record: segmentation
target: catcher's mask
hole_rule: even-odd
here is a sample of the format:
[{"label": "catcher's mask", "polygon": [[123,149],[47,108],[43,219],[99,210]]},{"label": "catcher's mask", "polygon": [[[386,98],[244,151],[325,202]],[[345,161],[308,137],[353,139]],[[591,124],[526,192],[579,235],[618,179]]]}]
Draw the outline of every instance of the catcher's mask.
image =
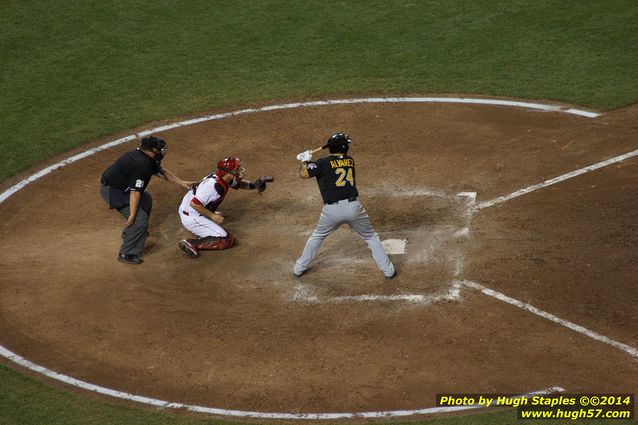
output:
[{"label": "catcher's mask", "polygon": [[335,133],[330,137],[326,143],[329,147],[329,152],[332,154],[337,153],[341,153],[346,154],[349,149],[349,145],[352,141],[348,135],[343,133]]},{"label": "catcher's mask", "polygon": [[146,150],[151,151],[155,153],[155,160],[159,162],[164,158],[167,148],[167,144],[164,140],[157,137],[152,136],[150,137],[146,137],[141,140],[140,148]]},{"label": "catcher's mask", "polygon": [[217,167],[218,171],[216,174],[220,177],[227,173],[232,175],[240,179],[244,177],[245,168],[242,160],[238,158],[227,157],[217,163]]}]

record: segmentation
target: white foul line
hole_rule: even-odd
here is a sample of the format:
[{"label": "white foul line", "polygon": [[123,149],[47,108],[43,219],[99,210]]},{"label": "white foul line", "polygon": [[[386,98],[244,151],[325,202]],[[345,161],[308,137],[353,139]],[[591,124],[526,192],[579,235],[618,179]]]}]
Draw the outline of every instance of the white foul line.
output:
[{"label": "white foul line", "polygon": [[481,202],[476,205],[477,210],[490,207],[497,204],[505,202],[509,200],[537,190],[555,184],[582,174],[590,172],[627,159],[638,155],[638,149],[625,154],[603,161],[594,164],[562,175],[528,187],[519,190],[504,196],[498,197],[488,201]]},{"label": "white foul line", "polygon": [[569,321],[560,318],[552,314],[539,309],[529,304],[520,301],[488,288],[475,282],[464,280],[466,281],[459,281],[460,284],[477,290],[484,294],[519,308],[530,312],[536,315],[573,330],[581,334],[598,341],[607,344],[625,352],[633,357],[638,358],[638,349],[619,342]]},{"label": "white foul line", "polygon": [[[638,349],[614,340],[578,325],[541,310],[528,304],[522,302],[490,289],[474,282],[466,281],[462,281],[461,284],[476,289],[483,293],[547,319],[577,332],[626,352],[633,357],[638,357]],[[511,193],[507,195],[495,198],[491,200],[478,203],[475,208],[477,210],[490,207],[548,186],[556,184],[563,181],[625,160],[633,157],[638,156],[638,149],[625,154],[579,169]]]},{"label": "white foul line", "polygon": [[[444,97],[419,97],[409,98],[398,97],[394,98],[374,98],[331,100],[274,105],[253,109],[246,109],[187,120],[150,129],[126,136],[60,161],[37,172],[0,193],[0,204],[26,186],[56,170],[106,149],[152,134],[171,129],[244,114],[295,108],[345,104],[378,103],[446,103],[477,104],[526,108],[544,111],[566,113],[591,118],[599,117],[598,113],[571,108],[567,109],[559,106],[525,102],[494,99],[484,99]],[[10,351],[0,344],[0,356],[31,370],[65,383],[101,394],[164,408],[183,409],[195,412],[226,416],[272,419],[328,419],[396,417],[458,411],[481,407],[467,406],[446,407],[380,412],[346,413],[312,413],[306,414],[251,412],[222,409],[174,403],[118,391],[88,383],[53,371],[33,363]],[[563,390],[559,388],[550,388],[533,394],[540,394]]]}]

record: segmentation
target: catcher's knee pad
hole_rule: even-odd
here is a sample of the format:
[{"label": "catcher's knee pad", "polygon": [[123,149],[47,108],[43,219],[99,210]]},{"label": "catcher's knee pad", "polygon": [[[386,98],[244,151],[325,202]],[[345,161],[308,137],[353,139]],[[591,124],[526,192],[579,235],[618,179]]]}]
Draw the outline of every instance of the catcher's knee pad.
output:
[{"label": "catcher's knee pad", "polygon": [[237,239],[233,236],[229,234],[228,236],[224,237],[212,237],[212,236],[200,239],[196,242],[196,246],[198,250],[221,250],[230,248],[236,245]]}]

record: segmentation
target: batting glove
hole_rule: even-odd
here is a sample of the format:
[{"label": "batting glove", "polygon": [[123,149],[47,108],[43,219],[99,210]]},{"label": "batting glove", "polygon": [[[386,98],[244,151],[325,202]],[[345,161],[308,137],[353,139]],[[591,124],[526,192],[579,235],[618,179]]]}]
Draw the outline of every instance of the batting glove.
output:
[{"label": "batting glove", "polygon": [[301,161],[302,162],[308,162],[312,160],[312,154],[310,150],[305,151],[297,155],[297,160]]}]

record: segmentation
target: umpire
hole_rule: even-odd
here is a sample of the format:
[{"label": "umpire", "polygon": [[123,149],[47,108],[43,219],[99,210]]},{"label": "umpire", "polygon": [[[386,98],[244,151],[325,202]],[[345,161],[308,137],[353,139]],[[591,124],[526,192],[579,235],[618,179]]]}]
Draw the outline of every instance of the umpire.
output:
[{"label": "umpire", "polygon": [[116,209],[127,221],[122,233],[123,240],[117,259],[122,262],[137,265],[143,262],[141,257],[148,231],[148,225],[152,207],[152,197],[146,189],[153,175],[157,176],[189,190],[193,183],[182,180],[160,165],[165,155],[168,143],[157,137],[147,137],[142,139],[139,147],[126,153],[105,170],[101,177],[100,193],[111,209]]},{"label": "umpire", "polygon": [[329,138],[326,144],[331,155],[312,161],[312,153],[307,151],[299,155],[298,159],[302,161],[299,173],[301,178],[307,179],[315,176],[324,204],[319,220],[314,231],[308,240],[301,255],[294,265],[293,274],[298,277],[303,275],[318,252],[322,241],[344,223],[349,225],[366,242],[377,265],[387,279],[395,278],[396,273],[395,269],[384,250],[379,237],[372,227],[367,213],[358,199],[358,192],[355,179],[355,166],[354,159],[347,155],[351,141],[348,135],[341,133],[336,133]]}]

